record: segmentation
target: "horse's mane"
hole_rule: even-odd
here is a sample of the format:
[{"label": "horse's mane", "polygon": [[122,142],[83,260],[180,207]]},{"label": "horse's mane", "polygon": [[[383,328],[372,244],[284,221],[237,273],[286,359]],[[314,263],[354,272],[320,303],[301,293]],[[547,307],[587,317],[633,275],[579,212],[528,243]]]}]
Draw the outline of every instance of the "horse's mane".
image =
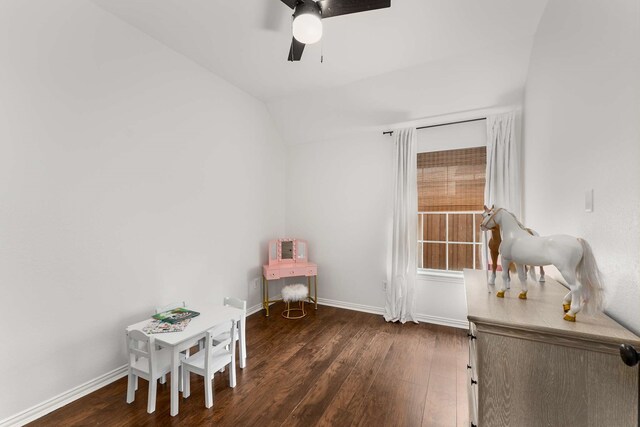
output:
[{"label": "horse's mane", "polygon": [[505,212],[506,212],[511,215],[511,216],[517,224],[521,229],[528,232],[528,230],[516,217],[513,213],[503,208],[501,209]]}]

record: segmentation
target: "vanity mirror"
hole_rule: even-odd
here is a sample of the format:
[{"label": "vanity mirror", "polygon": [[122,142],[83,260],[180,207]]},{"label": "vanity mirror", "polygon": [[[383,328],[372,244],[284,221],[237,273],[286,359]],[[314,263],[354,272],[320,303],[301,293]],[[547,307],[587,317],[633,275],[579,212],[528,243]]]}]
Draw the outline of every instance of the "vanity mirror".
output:
[{"label": "vanity mirror", "polygon": [[281,243],[281,256],[282,260],[286,260],[289,259],[293,260],[294,259],[293,254],[294,242],[292,241],[284,241],[282,242]]},{"label": "vanity mirror", "polygon": [[307,250],[307,241],[296,239],[283,238],[281,239],[273,240],[269,242],[269,265],[285,263],[302,263],[307,262],[308,257]]}]

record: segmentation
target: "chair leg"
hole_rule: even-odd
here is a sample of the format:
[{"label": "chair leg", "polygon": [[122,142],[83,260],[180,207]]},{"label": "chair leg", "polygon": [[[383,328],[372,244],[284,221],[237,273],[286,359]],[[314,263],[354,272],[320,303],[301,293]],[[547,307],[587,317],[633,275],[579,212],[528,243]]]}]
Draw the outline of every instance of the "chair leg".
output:
[{"label": "chair leg", "polygon": [[147,412],[152,414],[155,410],[156,403],[157,385],[157,380],[150,380],[149,382],[149,386],[148,401]]},{"label": "chair leg", "polygon": [[130,371],[129,370],[128,376],[127,397],[126,403],[132,403],[135,399],[135,393],[136,389],[137,377]]},{"label": "chair leg", "polygon": [[[181,365],[179,368],[179,375],[178,373],[179,379],[179,384],[178,382],[179,388],[179,392],[184,392],[183,370],[182,366]],[[186,349],[183,353],[181,353],[181,360],[190,356],[190,349]],[[165,377],[163,374],[162,378],[164,379]],[[162,385],[163,384],[165,383],[161,381]],[[185,354],[183,358],[182,354]]]},{"label": "chair leg", "polygon": [[236,386],[236,364],[235,359],[234,357],[231,361],[229,375],[229,379],[230,387],[233,388]]},{"label": "chair leg", "polygon": [[190,371],[186,370],[183,369],[182,375],[183,377],[183,397],[187,399],[190,395]]},{"label": "chair leg", "polygon": [[204,380],[205,390],[205,404],[206,408],[211,408],[213,405],[213,391],[212,386],[213,378],[211,378],[207,379],[205,376]]}]

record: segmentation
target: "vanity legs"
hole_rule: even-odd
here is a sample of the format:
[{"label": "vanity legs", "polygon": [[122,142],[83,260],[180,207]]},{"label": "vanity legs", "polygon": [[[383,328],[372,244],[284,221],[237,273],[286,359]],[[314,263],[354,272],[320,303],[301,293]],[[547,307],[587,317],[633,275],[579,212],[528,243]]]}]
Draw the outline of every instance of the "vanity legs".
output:
[{"label": "vanity legs", "polygon": [[312,299],[311,294],[311,276],[307,276],[308,282],[309,295],[308,298],[308,303],[314,302],[315,308],[317,311],[317,275],[314,276],[314,296]]},{"label": "vanity legs", "polygon": [[269,312],[268,285],[268,281],[263,274],[263,284],[262,288],[263,292],[263,309],[265,309],[266,315],[266,317],[269,317]]},{"label": "vanity legs", "polygon": [[[272,302],[281,301],[281,299],[273,300],[269,300],[268,280],[263,274],[262,279],[262,300],[263,308],[265,311],[265,316],[269,318],[270,312],[269,307]],[[317,274],[313,276],[313,298],[311,292],[311,276],[307,276],[307,285],[309,290],[308,303],[313,303],[316,311],[318,307],[317,286]]]}]

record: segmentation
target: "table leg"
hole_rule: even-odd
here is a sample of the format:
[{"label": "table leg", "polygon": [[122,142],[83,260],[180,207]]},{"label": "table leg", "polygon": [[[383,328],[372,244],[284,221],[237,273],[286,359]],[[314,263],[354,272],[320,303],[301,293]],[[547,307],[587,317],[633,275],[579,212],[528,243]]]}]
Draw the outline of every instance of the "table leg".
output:
[{"label": "table leg", "polygon": [[317,276],[318,275],[314,276],[314,292],[315,306],[316,311],[318,306],[317,288]]},{"label": "table leg", "polygon": [[172,353],[171,383],[170,386],[171,395],[170,408],[170,415],[173,416],[177,415],[179,410],[179,402],[178,398],[179,388],[179,368],[180,360],[178,348],[174,346]]}]

